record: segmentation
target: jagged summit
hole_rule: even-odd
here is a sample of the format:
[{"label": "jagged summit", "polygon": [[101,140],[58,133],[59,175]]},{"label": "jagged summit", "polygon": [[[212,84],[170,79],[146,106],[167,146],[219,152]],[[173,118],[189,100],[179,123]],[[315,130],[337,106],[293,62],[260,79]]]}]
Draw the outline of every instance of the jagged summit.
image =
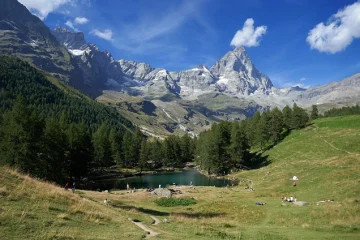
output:
[{"label": "jagged summit", "polygon": [[246,54],[245,48],[240,46],[241,47],[236,47],[230,52],[232,52],[236,55],[239,56],[245,53]]},{"label": "jagged summit", "polygon": [[71,50],[85,50],[89,45],[85,40],[84,33],[80,32],[73,32],[69,30],[70,29],[63,27],[59,26],[52,30],[52,33],[60,43],[68,49]]},{"label": "jagged summit", "polygon": [[56,26],[58,27],[54,28],[53,32],[58,32],[60,33],[73,32],[68,29],[68,28],[61,26]]}]

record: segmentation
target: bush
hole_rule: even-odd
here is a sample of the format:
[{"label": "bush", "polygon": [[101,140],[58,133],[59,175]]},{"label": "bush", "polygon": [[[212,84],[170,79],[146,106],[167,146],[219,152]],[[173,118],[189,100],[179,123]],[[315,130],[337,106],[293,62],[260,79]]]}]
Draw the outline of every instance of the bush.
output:
[{"label": "bush", "polygon": [[192,198],[162,198],[157,200],[156,199],[155,203],[160,206],[167,207],[183,206],[187,206],[191,205],[196,204],[196,200]]}]

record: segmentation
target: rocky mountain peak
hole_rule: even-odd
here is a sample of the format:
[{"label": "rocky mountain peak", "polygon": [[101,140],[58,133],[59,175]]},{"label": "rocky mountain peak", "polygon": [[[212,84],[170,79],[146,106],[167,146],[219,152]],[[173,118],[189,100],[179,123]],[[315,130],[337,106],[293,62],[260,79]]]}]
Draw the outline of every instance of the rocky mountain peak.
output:
[{"label": "rocky mountain peak", "polygon": [[89,46],[85,40],[84,33],[80,32],[73,32],[68,29],[64,27],[59,26],[52,30],[52,33],[60,43],[64,46],[69,49],[72,49],[83,50]]},{"label": "rocky mountain peak", "polygon": [[57,26],[53,31],[53,32],[64,33],[70,33],[71,31],[65,27],[59,26]]},{"label": "rocky mountain peak", "polygon": [[272,86],[270,79],[264,74],[257,70],[255,66],[252,63],[250,58],[243,47],[237,47],[233,50],[228,52],[213,65],[210,70],[214,76],[218,78],[217,84],[220,91],[226,92],[233,95],[248,95],[257,91],[265,93],[269,92]]},{"label": "rocky mountain peak", "polygon": [[238,57],[239,57],[244,54],[246,54],[245,48],[240,46],[241,47],[235,47],[233,51],[232,52]]}]

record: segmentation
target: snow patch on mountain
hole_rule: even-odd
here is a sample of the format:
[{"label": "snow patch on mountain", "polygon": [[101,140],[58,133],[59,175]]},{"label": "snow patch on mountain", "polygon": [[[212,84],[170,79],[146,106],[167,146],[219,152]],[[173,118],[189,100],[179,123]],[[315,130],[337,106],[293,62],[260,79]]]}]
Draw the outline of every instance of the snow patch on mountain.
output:
[{"label": "snow patch on mountain", "polygon": [[85,50],[75,49],[68,49],[69,52],[74,56],[80,56],[84,54]]}]

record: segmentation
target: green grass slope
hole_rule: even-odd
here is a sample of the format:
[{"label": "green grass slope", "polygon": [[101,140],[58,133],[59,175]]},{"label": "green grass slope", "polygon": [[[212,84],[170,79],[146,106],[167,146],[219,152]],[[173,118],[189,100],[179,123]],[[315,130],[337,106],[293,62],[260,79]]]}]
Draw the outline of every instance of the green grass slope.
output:
[{"label": "green grass slope", "polygon": [[139,230],[128,221],[126,217],[120,212],[86,198],[83,198],[79,195],[63,189],[51,184],[38,181],[8,169],[0,168],[0,239],[45,239],[140,239],[145,234]]},{"label": "green grass slope", "polygon": [[[143,190],[133,193],[118,191],[110,193],[81,191],[80,196],[72,194],[54,186],[33,180],[6,169],[1,169],[0,180],[0,239],[34,238],[39,239],[138,239],[146,233],[127,221],[128,217],[142,221],[146,226],[159,233],[154,239],[310,239],[360,239],[360,190],[359,186],[360,166],[360,115],[321,119],[305,129],[293,132],[275,147],[262,154],[271,163],[259,169],[235,173],[231,176],[244,180],[240,185],[232,188],[198,187],[177,187],[182,193],[173,197],[178,198],[194,198],[197,203],[187,206],[159,206],[151,195]],[[283,205],[280,199],[282,195],[287,196],[294,195],[299,200],[308,202],[309,206],[301,207],[290,204]],[[250,192],[244,188],[249,178],[253,181],[255,192]],[[298,186],[294,187],[288,179],[295,175],[299,177]],[[150,216],[156,216],[161,222],[157,225],[153,225]],[[333,203],[316,203],[326,199],[335,199]],[[266,202],[266,206],[255,206],[256,201]],[[109,198],[110,205],[105,207],[102,201]],[[162,222],[166,217],[167,223]]]}]

